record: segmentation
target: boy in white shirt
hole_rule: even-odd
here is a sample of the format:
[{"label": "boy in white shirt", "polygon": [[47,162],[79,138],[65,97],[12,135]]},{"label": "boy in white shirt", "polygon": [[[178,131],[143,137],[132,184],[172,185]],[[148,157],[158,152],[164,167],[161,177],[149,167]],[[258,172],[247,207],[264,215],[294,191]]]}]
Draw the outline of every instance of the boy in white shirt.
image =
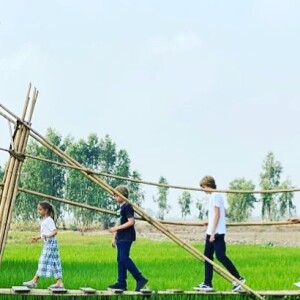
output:
[{"label": "boy in white shirt", "polygon": [[[210,176],[205,176],[200,182],[200,187],[207,190],[206,192],[210,197],[208,215],[208,221],[204,221],[204,223],[207,227],[205,248],[204,255],[212,261],[214,253],[216,253],[216,257],[233,276],[243,283],[246,281],[239,273],[234,265],[231,261],[226,255],[226,245],[225,241],[226,227],[226,212],[223,195],[219,193],[213,192],[217,187],[214,178]],[[213,291],[212,281],[213,277],[213,267],[210,263],[205,261],[205,278],[204,282],[195,287],[194,289],[200,291]],[[238,282],[233,282],[233,291],[240,291],[241,288]]]}]

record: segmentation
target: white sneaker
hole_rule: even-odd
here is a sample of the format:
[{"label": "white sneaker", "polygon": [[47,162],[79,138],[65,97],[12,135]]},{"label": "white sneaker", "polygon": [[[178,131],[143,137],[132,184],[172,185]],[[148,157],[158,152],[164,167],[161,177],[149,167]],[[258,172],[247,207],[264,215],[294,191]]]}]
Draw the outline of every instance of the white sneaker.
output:
[{"label": "white sneaker", "polygon": [[[243,291],[243,289],[240,284],[240,283],[236,282],[231,283],[233,284],[233,286],[232,291],[235,292],[239,292]],[[246,281],[246,279],[242,277],[240,277],[239,280],[242,284],[243,283],[247,282]]]},{"label": "white sneaker", "polygon": [[199,284],[198,286],[194,287],[194,290],[201,291],[210,292],[214,291],[212,287],[203,283]]},{"label": "white sneaker", "polygon": [[294,283],[295,286],[299,288],[300,288],[300,282],[298,282]]},{"label": "white sneaker", "polygon": [[30,281],[26,282],[22,282],[24,283],[22,285],[27,287],[30,288],[37,288],[37,283]]}]

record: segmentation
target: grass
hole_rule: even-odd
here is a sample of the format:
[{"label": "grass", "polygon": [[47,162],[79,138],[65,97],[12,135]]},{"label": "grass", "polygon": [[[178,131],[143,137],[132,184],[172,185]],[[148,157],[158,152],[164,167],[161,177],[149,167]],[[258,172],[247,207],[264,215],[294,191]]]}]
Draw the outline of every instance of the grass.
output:
[{"label": "grass", "polygon": [[[116,265],[116,251],[110,247],[111,236],[98,233],[82,235],[77,232],[60,232],[58,236],[63,267],[65,286],[70,289],[77,289],[82,286],[88,286],[102,290],[115,281],[117,272]],[[132,248],[132,257],[140,269],[149,280],[149,286],[154,290],[161,290],[178,288],[186,290],[190,290],[203,280],[203,264],[197,260],[173,243],[168,241],[152,241],[144,239],[139,239]],[[287,290],[296,289],[292,283],[300,280],[300,252],[298,248],[286,247],[277,247],[250,245],[227,245],[227,252],[243,275],[247,278],[247,284],[252,288],[258,290]],[[31,279],[36,271],[38,260],[43,243],[33,244],[28,243],[29,237],[37,234],[30,232],[11,232],[9,238],[0,274],[1,287],[6,288],[16,285],[21,285],[23,281]],[[219,290],[228,290],[232,285],[219,276],[215,274],[214,281],[214,287]],[[46,288],[52,283],[53,279],[41,279],[39,288]],[[128,287],[133,290],[135,283],[129,275]],[[203,244],[193,244],[202,252]]]}]

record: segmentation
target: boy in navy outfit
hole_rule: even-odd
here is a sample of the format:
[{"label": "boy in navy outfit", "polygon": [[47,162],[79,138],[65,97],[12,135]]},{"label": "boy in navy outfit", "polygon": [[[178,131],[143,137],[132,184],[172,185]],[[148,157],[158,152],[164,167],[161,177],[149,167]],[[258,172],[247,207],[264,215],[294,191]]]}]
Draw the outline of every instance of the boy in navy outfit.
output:
[{"label": "boy in navy outfit", "polygon": [[[115,226],[109,229],[109,232],[113,234],[112,243],[113,248],[117,247],[118,276],[118,281],[114,284],[109,286],[108,289],[114,289],[127,290],[127,270],[130,272],[136,281],[136,291],[139,291],[147,284],[148,280],[143,276],[134,263],[130,257],[130,251],[132,244],[136,239],[136,234],[134,226],[135,224],[134,211],[131,205],[125,201],[124,201],[122,197],[115,195],[115,198],[118,204],[120,205],[118,211],[118,220]],[[121,185],[116,187],[116,190],[125,197],[128,198],[129,194],[127,187]]]}]

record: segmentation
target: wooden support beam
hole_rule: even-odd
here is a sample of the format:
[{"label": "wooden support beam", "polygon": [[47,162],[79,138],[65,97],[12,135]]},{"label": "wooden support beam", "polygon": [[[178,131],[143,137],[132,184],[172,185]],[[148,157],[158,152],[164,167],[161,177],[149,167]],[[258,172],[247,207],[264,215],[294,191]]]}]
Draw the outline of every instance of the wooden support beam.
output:
[{"label": "wooden support beam", "polygon": [[[0,264],[3,257],[8,233],[11,221],[13,209],[18,190],[17,186],[20,172],[22,165],[23,161],[20,157],[16,156],[11,153],[9,160],[6,167],[4,176],[3,180],[3,184],[0,201]],[[37,98],[38,93],[36,89],[34,89],[33,97],[29,114],[26,122],[25,119],[27,115],[28,107],[30,100],[31,85],[30,83],[26,97],[25,104],[23,110],[22,117],[16,124],[13,136],[13,140],[11,146],[10,144],[10,149],[14,149],[18,153],[25,153],[26,148],[28,143],[29,133],[28,124],[31,125],[31,122],[35,105]]]}]

